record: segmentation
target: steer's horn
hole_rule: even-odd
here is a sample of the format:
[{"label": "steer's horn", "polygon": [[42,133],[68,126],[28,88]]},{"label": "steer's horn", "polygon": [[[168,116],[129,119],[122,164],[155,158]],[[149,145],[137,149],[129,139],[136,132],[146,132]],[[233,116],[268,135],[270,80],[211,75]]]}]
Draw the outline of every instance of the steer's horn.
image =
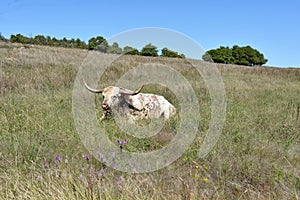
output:
[{"label": "steer's horn", "polygon": [[90,87],[85,83],[87,82],[84,82],[85,86],[90,92],[97,93],[102,93],[103,91],[103,89],[94,89]]},{"label": "steer's horn", "polygon": [[135,95],[139,93],[140,93],[140,92],[144,86],[143,84],[142,86],[134,91],[120,91],[120,93],[128,95]]}]

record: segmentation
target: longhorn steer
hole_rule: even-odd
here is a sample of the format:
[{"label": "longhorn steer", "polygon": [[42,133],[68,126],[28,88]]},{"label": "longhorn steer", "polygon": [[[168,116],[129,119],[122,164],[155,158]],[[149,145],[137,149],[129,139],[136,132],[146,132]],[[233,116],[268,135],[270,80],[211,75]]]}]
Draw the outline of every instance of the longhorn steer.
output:
[{"label": "longhorn steer", "polygon": [[113,114],[119,114],[123,116],[128,117],[134,120],[142,119],[147,118],[153,119],[162,117],[166,120],[172,116],[176,114],[176,108],[170,103],[162,96],[153,94],[144,93],[140,93],[143,87],[138,88],[135,92],[127,89],[113,86],[109,86],[103,89],[96,89],[90,88],[85,82],[85,86],[90,92],[97,93],[102,93],[103,97],[102,107],[105,112],[101,119],[102,121],[109,113]]}]

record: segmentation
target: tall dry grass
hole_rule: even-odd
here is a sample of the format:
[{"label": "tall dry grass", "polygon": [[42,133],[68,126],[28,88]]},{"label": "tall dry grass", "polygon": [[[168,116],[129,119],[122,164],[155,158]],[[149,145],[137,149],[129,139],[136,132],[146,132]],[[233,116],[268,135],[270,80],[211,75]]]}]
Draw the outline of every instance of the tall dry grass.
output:
[{"label": "tall dry grass", "polygon": [[[300,191],[300,121],[299,117],[300,97],[300,69],[282,69],[267,67],[250,67],[223,65],[217,65],[222,75],[226,88],[227,108],[225,125],[221,136],[213,150],[208,156],[202,159],[198,158],[198,148],[202,143],[209,124],[211,103],[209,93],[202,78],[185,60],[131,56],[121,57],[104,76],[99,86],[114,83],[124,72],[140,63],[152,63],[169,64],[179,71],[189,80],[195,91],[201,106],[199,131],[195,140],[187,152],[170,166],[152,173],[140,174],[128,174],[116,171],[90,156],[80,141],[73,122],[71,94],[76,73],[88,52],[83,50],[33,46],[26,47],[1,42],[0,56],[0,199],[299,199]],[[132,137],[125,148],[134,151],[151,151],[167,144],[173,136],[161,134],[153,138],[141,140]],[[106,120],[104,125],[112,141],[124,137],[112,120]],[[145,87],[145,91],[165,94],[167,98],[173,98],[173,94],[160,87],[150,85]],[[170,130],[176,129],[176,122],[171,122],[167,125]],[[103,112],[99,108],[99,115]]]}]

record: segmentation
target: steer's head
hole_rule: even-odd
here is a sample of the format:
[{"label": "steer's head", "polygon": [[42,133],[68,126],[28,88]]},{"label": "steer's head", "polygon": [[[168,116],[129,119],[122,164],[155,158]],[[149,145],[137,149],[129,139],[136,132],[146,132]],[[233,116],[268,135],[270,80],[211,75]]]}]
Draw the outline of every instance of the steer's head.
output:
[{"label": "steer's head", "polygon": [[112,109],[118,109],[125,106],[129,106],[128,105],[127,97],[131,95],[135,95],[139,93],[142,90],[143,86],[134,91],[128,90],[124,88],[109,86],[103,89],[96,89],[90,88],[85,82],[85,86],[90,92],[97,93],[102,93],[103,98],[102,107],[105,111],[108,111]]}]

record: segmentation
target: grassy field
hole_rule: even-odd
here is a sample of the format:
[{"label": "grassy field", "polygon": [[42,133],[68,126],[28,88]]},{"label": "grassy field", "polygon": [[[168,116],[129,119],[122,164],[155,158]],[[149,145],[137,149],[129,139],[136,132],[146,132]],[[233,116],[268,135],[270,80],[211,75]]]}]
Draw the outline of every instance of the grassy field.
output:
[{"label": "grassy field", "polygon": [[[74,80],[79,67],[89,52],[85,50],[31,46],[25,47],[1,42],[0,47],[0,199],[300,199],[300,69],[282,69],[267,67],[249,67],[225,65],[217,65],[221,73],[225,85],[227,102],[226,120],[222,134],[213,150],[204,158],[198,158],[198,149],[202,142],[209,125],[211,104],[209,93],[200,75],[195,72],[188,63],[180,59],[155,58],[131,56],[125,56],[115,63],[102,79],[101,84],[110,85],[126,70],[135,66],[139,63],[170,63],[189,80],[195,91],[201,106],[199,130],[196,138],[188,150],[170,166],[151,173],[135,174],[123,173],[101,163],[85,149],[75,129],[72,111],[72,93]],[[128,136],[129,142],[124,148],[129,151],[151,151],[165,146],[173,137],[172,133],[176,130],[176,116],[163,128],[162,133],[154,137],[143,140]],[[102,122],[112,141],[124,137],[112,119]],[[149,85],[143,90],[163,94],[169,99],[173,99],[172,93],[154,85]],[[98,104],[99,115],[103,112]],[[177,106],[176,100],[171,101]]]}]

